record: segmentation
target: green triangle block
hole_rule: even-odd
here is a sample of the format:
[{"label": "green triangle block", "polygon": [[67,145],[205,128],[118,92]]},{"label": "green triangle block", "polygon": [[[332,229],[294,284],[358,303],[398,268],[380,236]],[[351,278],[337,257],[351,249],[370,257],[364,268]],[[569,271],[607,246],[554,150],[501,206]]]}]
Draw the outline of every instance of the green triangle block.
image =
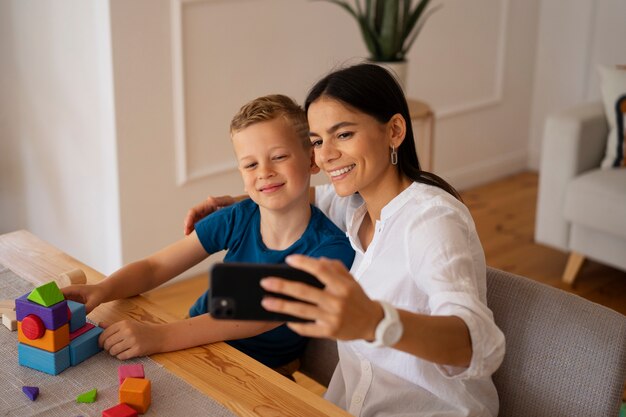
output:
[{"label": "green triangle block", "polygon": [[91,403],[95,402],[97,395],[97,389],[93,389],[93,390],[80,394],[77,396],[76,401],[78,403]]},{"label": "green triangle block", "polygon": [[64,300],[64,297],[57,285],[55,281],[50,282],[36,288],[31,292],[27,298],[31,301],[46,307],[48,307]]}]

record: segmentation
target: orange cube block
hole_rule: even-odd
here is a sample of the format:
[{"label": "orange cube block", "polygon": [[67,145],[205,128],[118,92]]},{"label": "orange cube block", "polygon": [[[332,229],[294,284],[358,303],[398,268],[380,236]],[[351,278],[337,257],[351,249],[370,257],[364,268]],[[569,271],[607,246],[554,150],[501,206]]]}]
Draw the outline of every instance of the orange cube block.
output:
[{"label": "orange cube block", "polygon": [[22,322],[18,321],[17,325],[18,329],[18,341],[24,344],[51,352],[57,352],[69,344],[69,324],[64,325],[55,330],[46,329],[42,336],[34,339],[29,338],[34,337],[32,333],[25,334],[22,328]]},{"label": "orange cube block", "polygon": [[151,403],[151,385],[150,380],[142,378],[137,378],[127,377],[119,388],[119,402],[127,404],[137,411],[138,413],[143,414],[147,411]]}]

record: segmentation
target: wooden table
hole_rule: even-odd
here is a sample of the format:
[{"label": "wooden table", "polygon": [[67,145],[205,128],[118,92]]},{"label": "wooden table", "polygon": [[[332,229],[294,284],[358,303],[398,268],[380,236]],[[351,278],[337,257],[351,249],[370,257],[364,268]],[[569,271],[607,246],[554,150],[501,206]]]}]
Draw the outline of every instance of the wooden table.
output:
[{"label": "wooden table", "polygon": [[407,102],[411,119],[414,123],[414,137],[420,163],[422,170],[432,172],[434,168],[434,137],[435,121],[434,112],[428,104],[419,100],[408,98]]},{"label": "wooden table", "polygon": [[[346,412],[224,343],[213,344],[170,353],[151,355],[152,359],[161,364],[170,371],[237,414],[243,416],[350,416]],[[24,279],[36,285],[45,283],[56,278],[61,273],[76,268],[81,268],[87,276],[88,283],[96,283],[105,277],[100,273],[26,231],[17,231],[0,235],[0,263]],[[127,318],[150,323],[163,323],[177,320],[141,295],[104,304],[95,309],[88,317],[96,322],[113,322]]]}]

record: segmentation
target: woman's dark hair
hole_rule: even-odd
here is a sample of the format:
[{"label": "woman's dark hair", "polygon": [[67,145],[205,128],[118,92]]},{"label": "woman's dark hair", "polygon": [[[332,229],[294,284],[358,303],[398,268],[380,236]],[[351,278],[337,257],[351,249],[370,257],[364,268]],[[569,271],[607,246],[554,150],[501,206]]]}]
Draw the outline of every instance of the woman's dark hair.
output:
[{"label": "woman's dark hair", "polygon": [[335,99],[373,117],[381,123],[387,123],[393,115],[399,114],[406,120],[406,135],[404,140],[398,148],[398,161],[397,168],[399,172],[414,181],[439,187],[460,200],[460,196],[456,190],[443,179],[434,174],[421,169],[415,145],[414,136],[408,106],[403,92],[395,78],[385,69],[377,65],[369,64],[359,64],[332,72],[316,83],[309,92],[306,99],[304,108],[307,113],[311,104],[318,99],[323,96]]}]

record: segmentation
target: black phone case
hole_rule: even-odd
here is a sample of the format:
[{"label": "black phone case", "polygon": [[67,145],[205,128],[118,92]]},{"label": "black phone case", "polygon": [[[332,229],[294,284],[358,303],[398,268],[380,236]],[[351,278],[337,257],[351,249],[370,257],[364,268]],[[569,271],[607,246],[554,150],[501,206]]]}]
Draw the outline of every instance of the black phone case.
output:
[{"label": "black phone case", "polygon": [[292,300],[294,298],[265,291],[260,285],[260,280],[266,277],[274,276],[302,282],[318,288],[323,288],[322,283],[314,276],[304,271],[293,268],[285,264],[222,263],[217,263],[210,269],[209,306],[209,312],[214,319],[237,320],[276,321],[285,321],[306,322],[306,320],[288,315],[271,312],[264,309],[261,304],[261,300],[267,295],[271,295],[275,297]]}]

